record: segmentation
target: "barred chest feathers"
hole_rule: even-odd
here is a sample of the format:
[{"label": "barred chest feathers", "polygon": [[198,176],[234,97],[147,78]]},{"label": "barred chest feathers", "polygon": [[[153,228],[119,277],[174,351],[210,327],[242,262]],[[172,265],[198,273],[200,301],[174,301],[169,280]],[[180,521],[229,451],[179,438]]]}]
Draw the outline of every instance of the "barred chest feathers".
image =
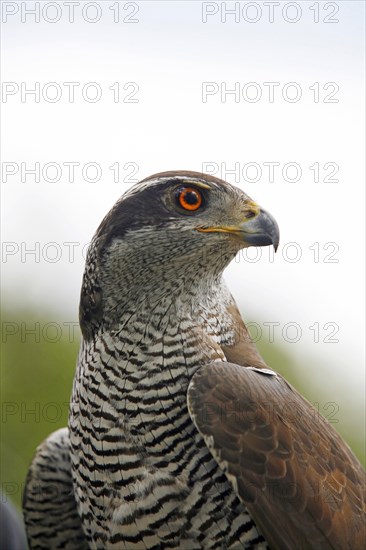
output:
[{"label": "barred chest feathers", "polygon": [[197,296],[192,289],[189,302],[186,294],[172,303],[171,293],[150,311],[139,304],[137,311],[126,311],[119,327],[112,331],[98,334],[94,340],[84,343],[79,356],[78,372],[75,379],[70,420],[73,465],[79,509],[94,547],[101,548],[108,542],[108,547],[153,548],[244,548],[244,541],[259,538],[253,522],[235,494],[229,482],[212,457],[192,421],[187,409],[187,391],[190,380],[200,365],[214,359],[226,360],[220,344],[230,344],[237,337],[233,320],[227,311],[233,300],[221,281],[203,296]]}]

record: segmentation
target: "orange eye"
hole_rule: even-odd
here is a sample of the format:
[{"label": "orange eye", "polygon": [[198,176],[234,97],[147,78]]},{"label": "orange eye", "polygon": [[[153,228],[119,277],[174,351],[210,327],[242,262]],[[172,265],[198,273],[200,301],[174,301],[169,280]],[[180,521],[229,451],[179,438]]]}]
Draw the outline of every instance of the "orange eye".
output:
[{"label": "orange eye", "polygon": [[203,200],[202,194],[196,189],[192,187],[185,187],[177,190],[177,201],[180,206],[184,209],[190,211],[196,211],[201,207]]}]

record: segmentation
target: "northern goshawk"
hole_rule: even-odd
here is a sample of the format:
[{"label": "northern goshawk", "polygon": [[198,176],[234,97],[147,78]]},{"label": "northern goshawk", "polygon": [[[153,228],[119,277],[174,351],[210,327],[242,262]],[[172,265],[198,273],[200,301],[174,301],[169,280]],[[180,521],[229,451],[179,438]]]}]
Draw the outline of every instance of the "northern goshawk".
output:
[{"label": "northern goshawk", "polygon": [[319,549],[360,550],[365,547],[365,475],[355,456],[331,425],[323,419],[299,393],[265,364],[252,342],[233,299],[222,279],[222,272],[242,247],[278,245],[280,235],[275,220],[240,190],[219,179],[194,172],[164,172],[145,179],[123,195],[101,223],[89,247],[80,299],[81,346],[73,389],[68,428],[55,432],[39,447],[29,471],[24,499],[24,511],[30,548],[187,550],[210,549],[268,548],[282,550]]}]

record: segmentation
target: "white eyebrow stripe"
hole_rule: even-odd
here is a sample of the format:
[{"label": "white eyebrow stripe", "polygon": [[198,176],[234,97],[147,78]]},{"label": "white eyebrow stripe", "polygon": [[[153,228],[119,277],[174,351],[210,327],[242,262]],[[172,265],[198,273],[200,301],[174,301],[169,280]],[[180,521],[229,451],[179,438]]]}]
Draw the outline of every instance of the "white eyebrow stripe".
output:
[{"label": "white eyebrow stripe", "polygon": [[177,180],[181,180],[187,183],[191,183],[192,185],[196,185],[205,189],[211,189],[213,186],[199,179],[195,179],[190,176],[180,176],[168,176],[156,178],[149,180],[144,183],[137,183],[128,190],[123,194],[123,198],[127,198],[147,189],[157,184],[166,182],[166,181],[175,179]]}]

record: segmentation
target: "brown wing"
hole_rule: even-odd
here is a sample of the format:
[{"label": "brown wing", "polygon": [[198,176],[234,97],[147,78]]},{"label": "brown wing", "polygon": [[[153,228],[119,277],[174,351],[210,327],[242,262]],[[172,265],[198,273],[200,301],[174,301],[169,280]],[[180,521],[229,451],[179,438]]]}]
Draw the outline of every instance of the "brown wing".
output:
[{"label": "brown wing", "polygon": [[245,503],[255,522],[273,550],[344,549],[360,550],[366,548],[365,517],[365,487],[366,483],[365,472],[347,445],[329,423],[293,388],[281,376],[266,374],[258,370],[218,361],[200,368],[193,378],[188,391],[188,406],[193,420],[213,455],[232,483],[240,498]]},{"label": "brown wing", "polygon": [[246,326],[234,301],[227,307],[227,311],[232,320],[232,330],[235,335],[234,341],[226,344],[222,342],[220,345],[224,353],[227,360],[236,364],[246,366],[254,366],[258,368],[268,368],[262,358],[259,354]]}]

